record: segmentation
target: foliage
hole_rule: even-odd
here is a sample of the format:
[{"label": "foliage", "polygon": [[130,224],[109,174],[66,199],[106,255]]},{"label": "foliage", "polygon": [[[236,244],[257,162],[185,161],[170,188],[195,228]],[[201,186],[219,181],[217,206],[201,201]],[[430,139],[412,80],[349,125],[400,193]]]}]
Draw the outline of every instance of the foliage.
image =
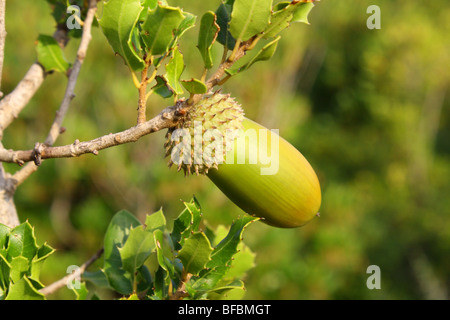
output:
[{"label": "foliage", "polygon": [[[280,133],[303,153],[317,169],[323,189],[324,203],[319,220],[298,230],[278,230],[256,222],[246,236],[246,242],[257,254],[255,267],[246,279],[246,299],[407,299],[448,298],[450,279],[448,253],[450,249],[448,183],[450,146],[449,75],[444,66],[450,63],[448,52],[450,11],[444,0],[424,4],[417,0],[400,2],[378,1],[382,11],[382,30],[368,30],[365,25],[367,17],[366,8],[375,1],[365,0],[352,3],[322,0],[308,18],[312,25],[304,26],[291,24],[277,43],[276,53],[267,64],[253,64],[251,73],[239,74],[223,86],[245,106],[247,115],[269,127],[280,128]],[[167,169],[161,155],[162,135],[156,135],[137,143],[108,150],[98,156],[45,162],[32,179],[22,186],[15,198],[20,216],[34,225],[41,236],[59,250],[50,256],[41,273],[42,283],[50,283],[64,275],[67,265],[78,264],[98,249],[113,213],[124,207],[144,222],[147,212],[157,211],[163,203],[165,215],[175,217],[184,205],[177,199],[190,197],[194,193],[201,202],[205,217],[212,226],[227,224],[242,213],[204,178],[186,179]],[[76,110],[65,122],[66,131],[59,143],[67,144],[124,128],[135,121],[135,88],[129,84],[129,71],[122,60],[113,56],[101,31],[96,28],[74,101]],[[54,29],[54,21],[45,18],[50,12],[44,2],[8,1],[7,12],[12,16],[7,22],[8,35],[2,91],[11,91],[36,57],[30,54],[40,33],[51,34]],[[55,93],[64,91],[65,75],[55,74],[46,79],[44,86],[9,130],[3,141],[5,146],[18,149],[45,138],[46,116],[54,113],[60,97]],[[184,61],[189,61],[183,73],[184,79],[201,79],[197,71],[205,66],[202,53],[197,52],[199,22],[207,7],[216,13],[218,26],[226,25],[230,16],[230,2],[181,0],[176,2],[198,16],[196,26],[186,32],[179,42]],[[370,263],[381,267],[381,290],[368,290],[365,285],[367,267]],[[226,28],[221,29],[215,41],[234,49],[234,39]],[[150,104],[152,113],[168,102],[156,94]],[[63,289],[52,297],[56,299],[73,298],[73,292]],[[219,61],[222,53],[215,44],[210,51],[212,61]],[[160,92],[171,95],[164,79],[157,77]],[[27,13],[27,24],[22,23],[23,13]],[[69,46],[64,55],[71,57]],[[15,166],[4,164],[13,171]]]},{"label": "foliage", "polygon": [[0,223],[0,300],[41,300],[45,298],[43,294],[38,291],[45,286],[40,281],[40,274],[43,263],[55,250],[45,243],[40,246],[37,245],[33,227],[27,222],[25,222],[15,228],[10,228]]}]

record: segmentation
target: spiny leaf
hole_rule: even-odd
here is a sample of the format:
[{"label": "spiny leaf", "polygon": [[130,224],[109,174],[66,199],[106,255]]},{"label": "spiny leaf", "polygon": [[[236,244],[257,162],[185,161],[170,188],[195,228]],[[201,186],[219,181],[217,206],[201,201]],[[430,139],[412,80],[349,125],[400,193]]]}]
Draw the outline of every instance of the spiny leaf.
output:
[{"label": "spiny leaf", "polygon": [[7,250],[7,258],[10,262],[13,257],[24,256],[22,257],[26,257],[30,262],[35,255],[38,248],[34,234],[33,227],[27,222],[26,222],[12,229],[9,235],[9,238]]},{"label": "spiny leaf", "polygon": [[301,22],[308,23],[307,17],[309,13],[314,5],[313,3],[301,2],[283,2],[276,5],[270,19],[270,24],[265,28],[263,38],[272,38],[277,36],[281,31],[285,29],[289,26],[291,22]]},{"label": "spiny leaf", "polygon": [[28,259],[22,256],[17,256],[12,259],[10,263],[11,267],[10,277],[12,282],[15,283],[27,273],[29,267],[29,263]]},{"label": "spiny leaf", "polygon": [[159,95],[164,98],[168,98],[174,95],[173,94],[173,93],[169,88],[167,84],[167,80],[163,77],[161,76],[157,76],[155,77],[156,85],[151,88],[153,92],[157,93]]},{"label": "spiny leaf", "polygon": [[200,28],[197,47],[199,49],[204,62],[205,68],[210,69],[213,65],[211,54],[211,50],[212,46],[216,39],[220,28],[216,21],[218,20],[214,12],[208,10],[203,16],[200,23]]},{"label": "spiny leaf", "polygon": [[166,227],[166,219],[164,215],[162,210],[160,210],[152,214],[146,216],[145,225],[146,225],[145,229],[148,231],[153,232],[154,230],[159,229],[162,231],[164,231]]},{"label": "spiny leaf", "polygon": [[146,46],[147,53],[153,55],[161,55],[165,53],[169,50],[175,35],[175,31],[179,28],[180,24],[185,18],[179,7],[171,7],[158,5],[154,10],[150,10],[145,21],[142,25],[142,29],[141,34]]},{"label": "spiny leaf", "polygon": [[269,23],[272,5],[272,0],[234,0],[233,9],[231,14],[230,31],[233,37],[241,41],[245,41],[263,31]]},{"label": "spiny leaf", "polygon": [[166,66],[166,73],[165,78],[170,89],[175,95],[179,95],[184,92],[180,83],[180,78],[185,68],[183,56],[179,50],[176,47],[170,60]]},{"label": "spiny leaf", "polygon": [[274,54],[276,50],[278,42],[281,37],[279,36],[274,40],[264,46],[249,62],[237,69],[235,69],[225,70],[227,74],[232,75],[234,75],[238,73],[246,70],[256,62],[261,61],[269,60]]},{"label": "spiny leaf", "polygon": [[226,48],[231,49],[235,47],[236,41],[229,31],[229,23],[231,19],[232,4],[222,3],[218,8],[216,12],[217,20],[217,24],[219,25],[220,29],[217,37],[217,41],[226,47]]},{"label": "spiny leaf", "polygon": [[155,246],[153,234],[147,230],[142,227],[144,226],[139,226],[131,230],[128,237],[125,243],[122,248],[118,248],[121,256],[123,269],[133,274],[140,268],[149,256]]},{"label": "spiny leaf", "polygon": [[182,80],[181,82],[183,86],[189,93],[194,94],[203,94],[207,92],[207,88],[205,84],[201,81],[193,78],[194,79],[188,80]]},{"label": "spiny leaf", "polygon": [[178,257],[182,262],[186,272],[196,275],[203,269],[210,260],[210,255],[213,250],[209,241],[206,236],[203,232],[198,232],[191,235],[185,242],[183,248],[179,251]]},{"label": "spiny leaf", "polygon": [[214,251],[211,255],[211,260],[206,267],[210,268],[214,268],[218,266],[226,265],[237,251],[238,244],[241,240],[242,234],[244,229],[252,222],[259,219],[251,216],[244,216],[233,223],[226,237],[215,247]]},{"label": "spiny leaf", "polygon": [[41,293],[35,288],[30,280],[26,277],[22,277],[21,279],[11,285],[8,293],[5,300],[45,300],[45,296]]},{"label": "spiny leaf", "polygon": [[139,71],[143,69],[145,65],[145,63],[132,46],[132,32],[135,27],[143,9],[139,0],[129,0],[125,1],[121,0],[110,0],[104,4],[102,18],[98,20],[102,30],[114,52],[121,56],[132,71]]},{"label": "spiny leaf", "polygon": [[123,294],[130,294],[132,291],[132,280],[131,275],[125,272],[122,268],[122,262],[119,250],[119,248],[123,246],[129,234],[131,229],[140,226],[141,224],[132,214],[127,211],[123,210],[115,214],[111,221],[105,234],[104,245],[104,271],[110,285],[113,288],[117,291]]},{"label": "spiny leaf", "polygon": [[66,60],[63,53],[62,48],[58,44],[56,40],[52,36],[44,35],[39,35],[37,42],[36,50],[37,50],[38,61],[44,68],[46,72],[55,71],[66,73],[70,66],[70,65]]}]

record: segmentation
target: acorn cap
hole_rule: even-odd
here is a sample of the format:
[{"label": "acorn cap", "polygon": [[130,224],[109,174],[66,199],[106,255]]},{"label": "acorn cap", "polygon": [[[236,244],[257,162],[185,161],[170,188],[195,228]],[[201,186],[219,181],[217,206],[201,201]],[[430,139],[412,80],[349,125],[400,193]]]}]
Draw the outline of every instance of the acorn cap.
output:
[{"label": "acorn cap", "polygon": [[217,93],[203,96],[204,98],[194,105],[184,119],[175,127],[169,129],[166,135],[165,150],[165,156],[170,158],[168,163],[169,167],[175,164],[179,172],[182,168],[186,175],[194,174],[203,175],[207,174],[210,168],[217,168],[219,164],[224,163],[227,152],[231,149],[240,129],[243,129],[242,123],[244,116],[243,108],[228,94]]}]

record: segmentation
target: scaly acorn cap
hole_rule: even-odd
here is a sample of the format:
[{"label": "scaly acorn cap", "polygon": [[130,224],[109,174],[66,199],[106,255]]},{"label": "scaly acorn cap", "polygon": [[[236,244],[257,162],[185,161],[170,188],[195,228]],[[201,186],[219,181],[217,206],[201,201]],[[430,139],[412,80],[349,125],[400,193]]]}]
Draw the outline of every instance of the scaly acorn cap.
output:
[{"label": "scaly acorn cap", "polygon": [[165,150],[165,156],[171,156],[167,166],[177,165],[178,172],[183,169],[185,175],[196,174],[206,175],[210,168],[217,168],[219,164],[225,162],[225,155],[233,146],[233,142],[237,137],[239,130],[243,129],[242,122],[244,118],[244,112],[240,105],[228,94],[217,93],[206,95],[197,103],[193,106],[183,120],[175,127],[169,129],[166,135]]}]

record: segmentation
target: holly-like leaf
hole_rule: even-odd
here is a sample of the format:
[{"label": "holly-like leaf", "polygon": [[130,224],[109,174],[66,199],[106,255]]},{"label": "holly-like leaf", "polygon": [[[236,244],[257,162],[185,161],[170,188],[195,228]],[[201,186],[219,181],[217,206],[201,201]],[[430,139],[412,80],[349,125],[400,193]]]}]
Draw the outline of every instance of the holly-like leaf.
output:
[{"label": "holly-like leaf", "polygon": [[122,248],[119,248],[122,264],[123,269],[133,274],[142,266],[151,253],[155,246],[153,234],[147,230],[142,226],[138,226],[138,227],[131,229],[128,237],[125,243]]},{"label": "holly-like leaf", "polygon": [[214,249],[214,251],[211,255],[211,261],[207,265],[208,268],[214,268],[219,266],[223,266],[229,263],[234,254],[236,254],[238,245],[241,240],[242,234],[245,228],[252,222],[259,219],[251,216],[244,216],[233,223],[227,235]]},{"label": "holly-like leaf", "polygon": [[15,257],[22,256],[26,258],[30,261],[32,260],[36,253],[38,248],[34,234],[33,227],[27,222],[25,222],[16,227],[12,229],[9,235],[7,250],[7,258],[9,262]]},{"label": "holly-like leaf", "polygon": [[14,283],[10,287],[7,295],[4,300],[45,300],[45,296],[41,293],[35,288],[30,280],[26,277],[22,277],[21,279]]},{"label": "holly-like leaf", "polygon": [[62,48],[58,44],[56,40],[52,36],[44,35],[39,35],[36,48],[38,58],[38,62],[43,66],[46,72],[55,71],[66,73],[70,66],[70,65],[66,60],[63,53]]},{"label": "holly-like leaf", "polygon": [[13,257],[10,263],[11,268],[10,277],[12,282],[14,283],[18,281],[26,274],[29,268],[29,263],[28,259],[22,256]]},{"label": "holly-like leaf", "polygon": [[154,87],[152,87],[152,91],[164,98],[168,98],[172,96],[173,96],[173,92],[170,90],[168,86],[167,81],[164,77],[160,76],[157,76],[155,77],[156,83]]},{"label": "holly-like leaf", "polygon": [[189,93],[194,94],[203,94],[207,92],[207,88],[205,84],[201,81],[193,78],[194,79],[188,80],[182,80],[181,83],[183,86]]},{"label": "holly-like leaf", "polygon": [[108,41],[115,53],[121,56],[132,71],[139,71],[143,69],[145,65],[144,61],[138,54],[133,47],[132,42],[132,35],[143,8],[139,0],[110,0],[104,3],[102,18],[98,20],[102,30]]},{"label": "holly-like leaf", "polygon": [[180,83],[180,78],[185,68],[183,56],[179,50],[175,48],[172,56],[166,66],[166,73],[165,78],[170,89],[175,95],[179,95],[184,92]]},{"label": "holly-like leaf", "polygon": [[125,243],[129,235],[131,229],[140,226],[141,224],[132,214],[127,211],[123,210],[115,214],[111,221],[105,234],[104,245],[104,271],[110,285],[113,288],[120,293],[125,294],[131,294],[132,290],[132,279],[130,274],[125,272],[122,268],[122,262],[119,250]]},{"label": "holly-like leaf", "polygon": [[218,26],[219,24],[220,30],[217,37],[217,41],[226,47],[226,48],[231,49],[235,47],[236,41],[230,32],[229,27],[229,23],[231,19],[231,14],[233,6],[232,3],[222,3],[216,11],[217,21]]},{"label": "holly-like leaf", "polygon": [[309,2],[282,2],[275,6],[272,14],[270,20],[270,24],[265,28],[263,38],[272,38],[277,36],[281,31],[285,29],[289,26],[291,22],[300,22],[309,23],[307,19],[309,13],[314,5],[313,3]]},{"label": "holly-like leaf", "polygon": [[178,39],[188,30],[194,27],[197,17],[191,13],[183,12],[183,14],[185,17],[178,27],[178,28],[174,33],[175,37]]},{"label": "holly-like leaf", "polygon": [[50,246],[48,244],[44,243],[41,247],[39,247],[35,256],[31,262],[31,269],[29,273],[29,278],[34,281],[39,282],[39,278],[41,269],[44,262],[55,250]]},{"label": "holly-like leaf", "polygon": [[8,241],[8,237],[11,230],[11,228],[3,224],[0,224],[0,249],[4,248]]},{"label": "holly-like leaf", "polygon": [[290,22],[297,22],[309,24],[309,22],[308,17],[310,12],[314,6],[314,3],[312,2],[308,2],[306,3],[302,3],[302,5],[297,8],[294,12],[292,21]]},{"label": "holly-like leaf", "polygon": [[200,28],[197,47],[199,49],[204,62],[205,68],[210,69],[213,65],[211,54],[211,48],[217,37],[220,29],[219,25],[217,23],[217,18],[215,13],[211,11],[207,11],[203,16],[200,23]]},{"label": "holly-like leaf", "polygon": [[160,210],[150,215],[147,215],[145,223],[146,227],[144,228],[148,231],[152,232],[157,229],[159,229],[164,232],[166,225],[166,219],[164,215],[162,210]]},{"label": "holly-like leaf", "polygon": [[81,282],[79,287],[77,288],[72,288],[73,292],[75,293],[76,299],[77,300],[87,300],[88,292],[85,282]]},{"label": "holly-like leaf", "polygon": [[228,70],[226,70],[227,73],[231,75],[235,75],[236,73],[244,71],[251,67],[255,62],[269,60],[274,54],[276,50],[278,42],[281,37],[279,36],[274,40],[267,44],[262,48],[260,50],[250,61],[238,69],[232,70],[234,69]]},{"label": "holly-like leaf", "polygon": [[240,41],[245,41],[258,34],[264,30],[269,23],[272,5],[272,0],[235,0],[233,6],[232,12],[231,14],[230,29],[232,36]]},{"label": "holly-like leaf", "polygon": [[179,7],[171,7],[158,5],[154,10],[150,10],[142,26],[141,35],[146,46],[147,53],[153,55],[161,55],[169,51],[176,33],[181,23],[185,18]]},{"label": "holly-like leaf", "polygon": [[213,250],[209,241],[205,234],[202,232],[198,232],[192,234],[185,242],[183,248],[179,251],[178,257],[182,262],[186,272],[196,275],[205,268],[206,264],[211,260],[210,255]]}]

